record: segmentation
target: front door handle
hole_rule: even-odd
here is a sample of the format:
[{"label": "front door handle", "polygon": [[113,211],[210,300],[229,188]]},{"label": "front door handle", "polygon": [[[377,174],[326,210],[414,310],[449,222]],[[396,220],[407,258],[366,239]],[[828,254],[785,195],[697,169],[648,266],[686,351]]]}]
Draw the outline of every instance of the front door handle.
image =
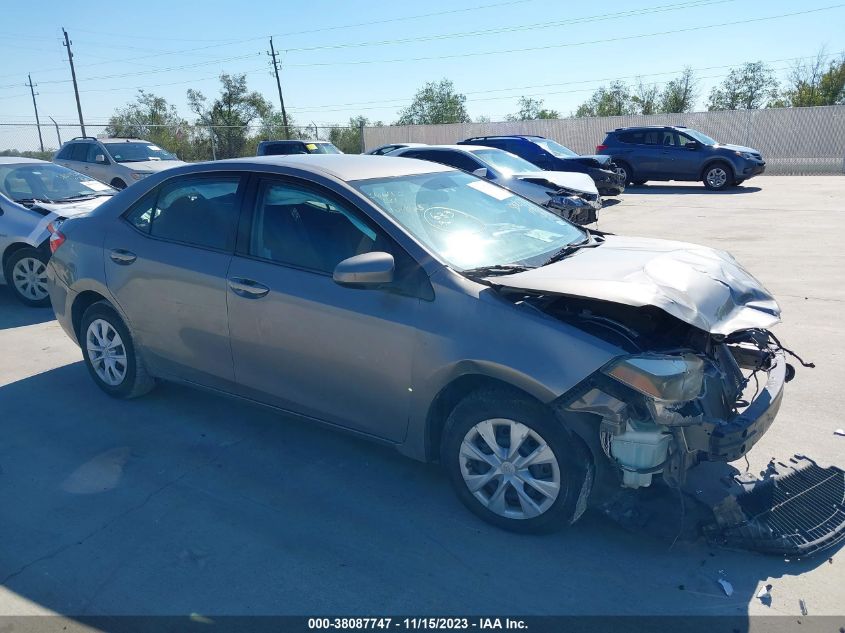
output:
[{"label": "front door handle", "polygon": [[116,263],[120,265],[129,265],[136,261],[137,257],[135,254],[129,251],[121,249],[113,249],[110,253],[110,258]]},{"label": "front door handle", "polygon": [[245,298],[256,299],[266,296],[269,292],[270,288],[260,283],[250,279],[236,277],[228,279],[229,286],[235,294]]}]

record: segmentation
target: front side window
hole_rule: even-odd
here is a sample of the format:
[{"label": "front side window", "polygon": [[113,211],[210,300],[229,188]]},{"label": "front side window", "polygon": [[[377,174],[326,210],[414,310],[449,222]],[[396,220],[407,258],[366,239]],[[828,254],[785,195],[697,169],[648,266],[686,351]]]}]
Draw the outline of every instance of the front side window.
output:
[{"label": "front side window", "polygon": [[51,163],[21,163],[23,164],[0,165],[0,193],[13,200],[21,202],[37,201],[52,202],[62,202],[104,196],[110,196],[116,193],[115,189],[76,171]]},{"label": "front side window", "polygon": [[330,274],[339,262],[353,256],[373,251],[390,251],[389,246],[369,222],[345,205],[308,188],[285,182],[263,181],[259,187],[250,235],[249,255],[280,263]]},{"label": "front side window", "polygon": [[331,143],[321,142],[316,143],[306,143],[305,146],[308,153],[315,154],[341,154],[340,150]]},{"label": "front side window", "polygon": [[686,129],[685,132],[694,139],[698,141],[704,145],[712,146],[719,144],[715,140],[699,131],[691,129]]},{"label": "front side window", "polygon": [[144,162],[149,161],[172,160],[178,160],[175,155],[154,144],[143,142],[112,142],[108,143],[104,143],[105,148],[113,159],[119,163]]},{"label": "front side window", "polygon": [[184,178],[164,185],[145,196],[131,208],[125,217],[127,221],[141,231],[156,237],[219,250],[232,250],[234,246],[239,209],[237,196],[240,178],[233,176],[228,177]]},{"label": "front side window", "polygon": [[443,164],[470,172],[483,167],[483,165],[469,156],[460,152],[429,150],[422,150],[414,153],[412,157],[439,163]]},{"label": "front side window", "polygon": [[463,270],[486,266],[514,264],[539,265],[564,246],[584,240],[587,234],[581,229],[557,216],[546,209],[489,182],[461,172],[446,172],[349,182],[403,227],[406,231],[456,269]]},{"label": "front side window", "polygon": [[661,140],[661,144],[665,146],[676,146],[675,137],[675,132],[668,130],[662,131],[660,136]]},{"label": "front side window", "polygon": [[91,145],[90,143],[74,143],[72,147],[68,160],[83,162],[87,162],[87,157],[89,149]]}]

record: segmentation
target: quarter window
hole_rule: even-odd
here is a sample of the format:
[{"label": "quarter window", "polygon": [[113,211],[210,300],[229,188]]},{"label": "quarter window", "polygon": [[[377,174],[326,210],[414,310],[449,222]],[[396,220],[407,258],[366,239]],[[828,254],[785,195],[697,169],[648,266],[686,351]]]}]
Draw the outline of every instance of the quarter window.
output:
[{"label": "quarter window", "polygon": [[251,232],[249,251],[250,255],[293,266],[327,273],[331,273],[340,261],[359,254],[374,251],[390,251],[385,239],[365,220],[345,206],[306,188],[291,184],[266,181],[259,186]]}]

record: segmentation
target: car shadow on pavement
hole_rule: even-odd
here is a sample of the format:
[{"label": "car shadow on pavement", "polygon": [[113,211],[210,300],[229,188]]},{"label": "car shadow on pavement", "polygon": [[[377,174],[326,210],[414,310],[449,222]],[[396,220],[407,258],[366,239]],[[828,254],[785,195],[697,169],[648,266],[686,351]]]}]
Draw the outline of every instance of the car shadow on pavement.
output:
[{"label": "car shadow on pavement", "polygon": [[35,308],[24,305],[15,298],[8,286],[0,285],[0,330],[4,329],[13,328],[43,323],[54,319],[54,313],[50,307],[42,308]]},{"label": "car shadow on pavement", "polygon": [[640,186],[630,186],[625,189],[625,194],[655,195],[656,194],[694,194],[699,195],[703,193],[714,195],[728,195],[749,194],[761,191],[761,188],[756,186],[744,186],[732,187],[722,191],[712,191],[707,189],[702,185],[661,185],[648,184]]},{"label": "car shadow on pavement", "polygon": [[[702,543],[667,543],[627,532],[593,512],[562,533],[529,537],[501,531],[474,518],[455,498],[438,466],[408,460],[391,449],[255,406],[174,385],[161,385],[146,397],[125,402],[107,397],[92,384],[81,361],[0,387],[3,439],[0,443],[0,584],[14,597],[72,617],[130,614],[149,615],[383,614],[636,615],[725,615],[740,619],[731,629],[748,631],[747,611],[762,579],[796,575],[826,563],[824,559],[791,562],[749,553],[714,549]],[[729,597],[717,580],[729,580],[734,590]],[[8,592],[3,599],[6,612],[14,611]]]}]

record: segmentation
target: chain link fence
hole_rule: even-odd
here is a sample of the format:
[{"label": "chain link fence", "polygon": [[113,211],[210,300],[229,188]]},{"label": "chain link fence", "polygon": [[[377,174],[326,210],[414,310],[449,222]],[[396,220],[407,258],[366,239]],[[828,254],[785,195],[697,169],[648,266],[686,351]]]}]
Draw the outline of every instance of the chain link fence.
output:
[{"label": "chain link fence", "polygon": [[832,106],[651,115],[480,123],[372,127],[365,129],[364,138],[366,150],[388,143],[413,142],[433,144],[448,144],[474,136],[520,134],[532,134],[551,138],[582,154],[594,154],[596,145],[604,140],[606,132],[620,127],[644,125],[684,125],[699,130],[721,142],[747,146],[760,150],[767,163],[767,174],[797,175],[845,173],[845,105]]},{"label": "chain link fence", "polygon": [[[330,141],[346,153],[357,153],[361,151],[361,128],[344,126],[291,126],[287,128],[280,125],[220,126],[185,125],[180,126],[134,125],[118,130],[119,136],[139,138],[159,146],[177,155],[182,160],[193,162],[255,155],[258,143],[263,140],[292,139]],[[0,123],[0,156],[25,156],[50,160],[62,143],[83,135],[79,124],[58,123],[40,124]],[[104,124],[85,124],[85,134],[90,137],[107,137],[116,131]]]}]

